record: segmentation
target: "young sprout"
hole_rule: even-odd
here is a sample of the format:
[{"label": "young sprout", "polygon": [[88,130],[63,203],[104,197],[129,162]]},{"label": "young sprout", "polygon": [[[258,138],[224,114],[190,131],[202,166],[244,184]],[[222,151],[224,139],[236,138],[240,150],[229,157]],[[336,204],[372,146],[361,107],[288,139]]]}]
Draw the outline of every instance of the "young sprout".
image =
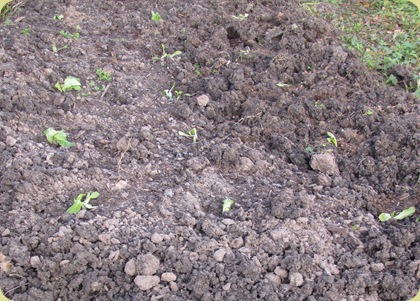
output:
[{"label": "young sprout", "polygon": [[66,92],[72,90],[80,91],[81,90],[81,86],[80,79],[72,76],[68,76],[64,81],[63,85],[58,82],[56,83],[54,87],[58,89],[61,92]]},{"label": "young sprout", "polygon": [[151,11],[152,17],[151,15],[151,20],[154,21],[159,21],[161,20],[161,16],[160,15],[158,12]]},{"label": "young sprout", "polygon": [[173,94],[172,92],[175,86],[175,84],[174,82],[170,89],[167,89],[163,90],[162,94],[168,98],[169,100],[173,100]]},{"label": "young sprout", "polygon": [[373,111],[371,109],[367,109],[366,111],[365,109],[364,115],[369,116],[373,115]]},{"label": "young sprout", "polygon": [[159,57],[156,56],[152,58],[152,61],[155,62],[161,61],[163,64],[163,60],[164,61],[166,57],[167,58],[173,59],[174,57],[182,54],[183,53],[179,50],[176,50],[174,53],[170,54],[166,53],[165,49],[165,45],[163,43],[161,44],[162,50],[162,55],[163,56]]},{"label": "young sprout", "polygon": [[64,19],[64,16],[62,15],[54,15],[54,19],[56,20],[60,20]]},{"label": "young sprout", "polygon": [[225,198],[222,202],[222,213],[225,213],[230,211],[232,206],[233,206],[234,202],[235,201],[229,198]]},{"label": "young sprout", "polygon": [[96,74],[97,74],[100,81],[104,80],[106,81],[110,81],[112,80],[112,76],[101,68],[99,68],[96,70]]},{"label": "young sprout", "polygon": [[48,128],[43,132],[45,135],[49,143],[51,144],[55,143],[61,146],[66,148],[74,146],[75,144],[72,142],[67,141],[67,136],[65,132],[63,131],[57,131],[53,128]]},{"label": "young sprout", "polygon": [[[71,207],[67,209],[67,212],[71,214],[77,213],[84,207],[87,209],[92,209],[96,208],[96,207],[89,204],[90,200],[93,199],[97,198],[100,194],[97,192],[91,192],[93,193],[88,192],[87,195],[85,194],[79,194],[77,198],[75,200],[74,198],[74,203]],[[86,197],[84,201],[82,201],[82,200],[85,195],[86,195]]]},{"label": "young sprout", "polygon": [[401,220],[403,219],[411,216],[414,215],[415,211],[415,207],[409,207],[401,212],[397,215],[395,217],[395,212],[394,210],[391,214],[387,213],[381,213],[378,218],[379,218],[380,221],[383,222],[387,221],[393,218],[393,219],[397,220]]},{"label": "young sprout", "polygon": [[246,19],[249,15],[246,13],[244,14],[239,14],[236,16],[232,15],[232,18],[236,19],[240,21],[242,21]]},{"label": "young sprout", "polygon": [[193,143],[196,143],[198,139],[198,135],[196,129],[197,128],[192,128],[191,130],[186,133],[181,131],[178,132],[179,135],[183,137],[189,138],[193,140]]},{"label": "young sprout", "polygon": [[280,82],[276,84],[276,86],[281,87],[289,87],[292,85],[288,84],[287,84],[283,82]]},{"label": "young sprout", "polygon": [[328,134],[329,138],[327,138],[327,141],[331,144],[332,144],[336,147],[338,146],[337,141],[334,135],[335,134],[330,133],[332,132],[327,132],[327,136]]}]

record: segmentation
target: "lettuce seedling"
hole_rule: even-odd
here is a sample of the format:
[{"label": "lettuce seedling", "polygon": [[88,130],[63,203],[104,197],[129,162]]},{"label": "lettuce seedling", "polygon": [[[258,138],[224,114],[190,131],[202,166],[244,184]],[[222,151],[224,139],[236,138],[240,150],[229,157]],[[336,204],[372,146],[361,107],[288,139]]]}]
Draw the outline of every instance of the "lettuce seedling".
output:
[{"label": "lettuce seedling", "polygon": [[225,213],[230,211],[232,206],[233,206],[234,202],[235,201],[229,198],[225,198],[222,202],[222,213]]},{"label": "lettuce seedling", "polygon": [[194,144],[195,143],[196,143],[198,139],[198,137],[197,133],[196,128],[192,128],[191,130],[186,133],[181,131],[178,132],[180,136],[192,139]]},{"label": "lettuce seedling", "polygon": [[67,139],[67,136],[65,132],[61,130],[62,131],[57,131],[53,128],[48,128],[43,132],[45,135],[47,139],[50,144],[54,144],[55,143],[61,146],[66,148],[71,147],[75,145],[73,142],[69,142]]},{"label": "lettuce seedling", "polygon": [[61,92],[66,92],[72,90],[79,91],[81,90],[81,86],[80,79],[72,76],[68,76],[64,81],[63,85],[58,82],[56,83],[54,87],[58,89]]},{"label": "lettuce seedling", "polygon": [[328,134],[329,138],[327,138],[327,141],[331,144],[332,144],[336,147],[338,146],[337,141],[334,135],[335,134],[330,133],[332,132],[327,132],[327,136]]},{"label": "lettuce seedling", "polygon": [[395,211],[390,214],[388,213],[381,213],[378,218],[379,218],[380,221],[383,222],[390,220],[390,219],[401,220],[403,219],[411,216],[414,215],[415,211],[415,207],[409,207],[401,212],[397,215],[395,215]]},{"label": "lettuce seedling", "polygon": [[151,11],[152,16],[151,19],[153,21],[160,21],[161,19],[161,17],[159,13],[157,12]]},{"label": "lettuce seedling", "polygon": [[163,64],[163,62],[167,57],[171,59],[172,59],[176,56],[180,55],[183,53],[179,50],[178,50],[171,54],[166,53],[165,49],[165,45],[163,44],[161,44],[162,50],[162,55],[163,56],[159,57],[156,56],[152,58],[152,61],[155,62],[161,61]]},{"label": "lettuce seedling", "polygon": [[[69,208],[67,210],[68,213],[73,214],[77,213],[84,207],[87,209],[92,209],[96,208],[96,207],[89,204],[90,200],[93,199],[97,198],[100,194],[97,192],[91,192],[93,193],[88,192],[87,195],[85,194],[79,194],[77,198],[75,199],[74,200],[74,204]],[[84,201],[82,201],[82,200],[85,195],[86,195],[86,197]]]}]

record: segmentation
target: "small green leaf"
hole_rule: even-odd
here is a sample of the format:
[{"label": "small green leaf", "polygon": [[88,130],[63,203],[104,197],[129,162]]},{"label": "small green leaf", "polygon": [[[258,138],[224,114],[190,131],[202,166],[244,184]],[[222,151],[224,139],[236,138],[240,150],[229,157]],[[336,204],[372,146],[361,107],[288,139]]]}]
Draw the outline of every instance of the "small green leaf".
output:
[{"label": "small green leaf", "polygon": [[383,222],[390,220],[392,218],[390,214],[386,213],[382,213],[379,215],[379,219],[382,223]]},{"label": "small green leaf", "polygon": [[56,131],[52,128],[49,128],[47,129],[43,132],[45,135],[48,141],[48,142],[52,144],[54,141],[54,135],[58,132]]},{"label": "small green leaf", "polygon": [[[3,292],[0,290],[0,301],[13,301],[4,296]],[[0,5],[0,9],[1,11],[1,7]],[[1,6],[1,2],[0,4]]]},{"label": "small green leaf", "polygon": [[71,214],[78,213],[81,209],[83,207],[83,203],[81,202],[77,202],[77,203],[75,202],[71,207],[67,209],[67,212]]},{"label": "small green leaf", "polygon": [[59,139],[58,144],[61,146],[65,148],[67,148],[71,147],[75,145],[75,143],[65,140],[60,140]]},{"label": "small green leaf", "polygon": [[81,90],[81,86],[80,79],[72,76],[68,76],[65,80],[64,82],[63,89],[64,91],[68,91],[72,89],[77,91]]},{"label": "small green leaf", "polygon": [[234,204],[234,200],[233,200],[229,198],[225,198],[223,201],[222,208],[222,213],[225,213],[230,211],[233,204]]},{"label": "small green leaf", "polygon": [[95,198],[99,197],[100,193],[99,195],[99,192],[96,191],[96,192],[91,193],[93,194],[89,193],[88,192],[87,198],[91,199],[95,199]]},{"label": "small green leaf", "polygon": [[161,17],[159,13],[157,12],[151,11],[152,16],[151,19],[151,20],[156,21],[160,21],[161,19]]},{"label": "small green leaf", "polygon": [[410,216],[414,215],[415,211],[415,207],[410,207],[404,210],[394,217],[397,220],[401,220],[407,217],[411,217]]},{"label": "small green leaf", "polygon": [[331,144],[333,144],[336,148],[337,146],[337,141],[334,135],[335,134],[330,133],[332,132],[327,132],[327,136],[328,134],[329,138],[327,138],[327,141]]}]

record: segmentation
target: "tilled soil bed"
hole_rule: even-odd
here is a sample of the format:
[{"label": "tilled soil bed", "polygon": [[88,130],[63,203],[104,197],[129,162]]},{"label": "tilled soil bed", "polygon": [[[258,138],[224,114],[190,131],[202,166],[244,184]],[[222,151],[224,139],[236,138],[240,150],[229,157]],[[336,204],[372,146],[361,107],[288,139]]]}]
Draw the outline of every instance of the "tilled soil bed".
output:
[{"label": "tilled soil bed", "polygon": [[[358,58],[340,44],[338,31],[323,21],[308,15],[295,1],[245,0],[149,1],[65,0],[57,1],[29,1],[13,18],[14,22],[0,27],[0,182],[0,287],[11,300],[270,300],[347,300],[406,300],[414,296],[420,286],[420,230],[419,215],[399,221],[378,222],[378,213],[420,206],[419,159],[419,99],[383,84],[359,62]],[[90,202],[99,208],[72,214],[65,213],[79,193],[98,191],[100,196]],[[67,148],[49,144],[42,132],[49,127],[65,131],[76,146]],[[53,86],[70,75],[82,79],[83,90],[61,93]],[[99,80],[95,72],[99,67],[112,75],[112,81]],[[236,201],[230,210],[222,213],[222,202],[226,197]],[[178,134],[196,128],[197,142]],[[161,13],[162,21],[151,21],[151,10]],[[334,135],[338,146],[328,142],[328,132]],[[64,20],[54,19],[54,15],[64,15]]]}]

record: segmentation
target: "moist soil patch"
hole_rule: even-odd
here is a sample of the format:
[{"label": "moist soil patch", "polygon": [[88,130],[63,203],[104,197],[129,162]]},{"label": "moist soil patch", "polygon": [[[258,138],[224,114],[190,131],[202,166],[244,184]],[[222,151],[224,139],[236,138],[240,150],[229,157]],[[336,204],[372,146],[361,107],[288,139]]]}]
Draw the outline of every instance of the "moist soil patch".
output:
[{"label": "moist soil patch", "polygon": [[[418,292],[420,277],[420,223],[415,221],[419,215],[400,221],[378,222],[378,214],[420,205],[419,160],[419,101],[412,95],[383,84],[359,62],[358,58],[340,44],[337,29],[303,11],[295,1],[202,1],[154,1],[64,0],[60,1],[28,1],[11,24],[0,27],[0,183],[0,287],[12,300],[309,300],[407,300]],[[90,202],[99,208],[70,215],[66,211],[78,194],[99,191],[100,197]],[[49,144],[42,132],[49,127],[65,131],[76,146],[64,148]],[[53,86],[68,76],[80,77],[83,90],[61,93]],[[99,67],[112,75],[112,81],[99,80],[95,73]],[[197,142],[179,135],[179,130],[186,133],[194,127],[198,134]],[[222,201],[228,197],[235,201],[230,211],[222,212]],[[162,21],[151,21],[151,10],[161,13]],[[336,137],[337,147],[327,141],[328,132]],[[168,56],[154,62],[151,58],[164,56],[162,43]],[[165,89],[172,93],[172,99],[162,94]],[[55,20],[53,15],[64,15],[64,20]],[[80,37],[59,34],[61,30]],[[182,54],[171,57],[178,49]]]}]

